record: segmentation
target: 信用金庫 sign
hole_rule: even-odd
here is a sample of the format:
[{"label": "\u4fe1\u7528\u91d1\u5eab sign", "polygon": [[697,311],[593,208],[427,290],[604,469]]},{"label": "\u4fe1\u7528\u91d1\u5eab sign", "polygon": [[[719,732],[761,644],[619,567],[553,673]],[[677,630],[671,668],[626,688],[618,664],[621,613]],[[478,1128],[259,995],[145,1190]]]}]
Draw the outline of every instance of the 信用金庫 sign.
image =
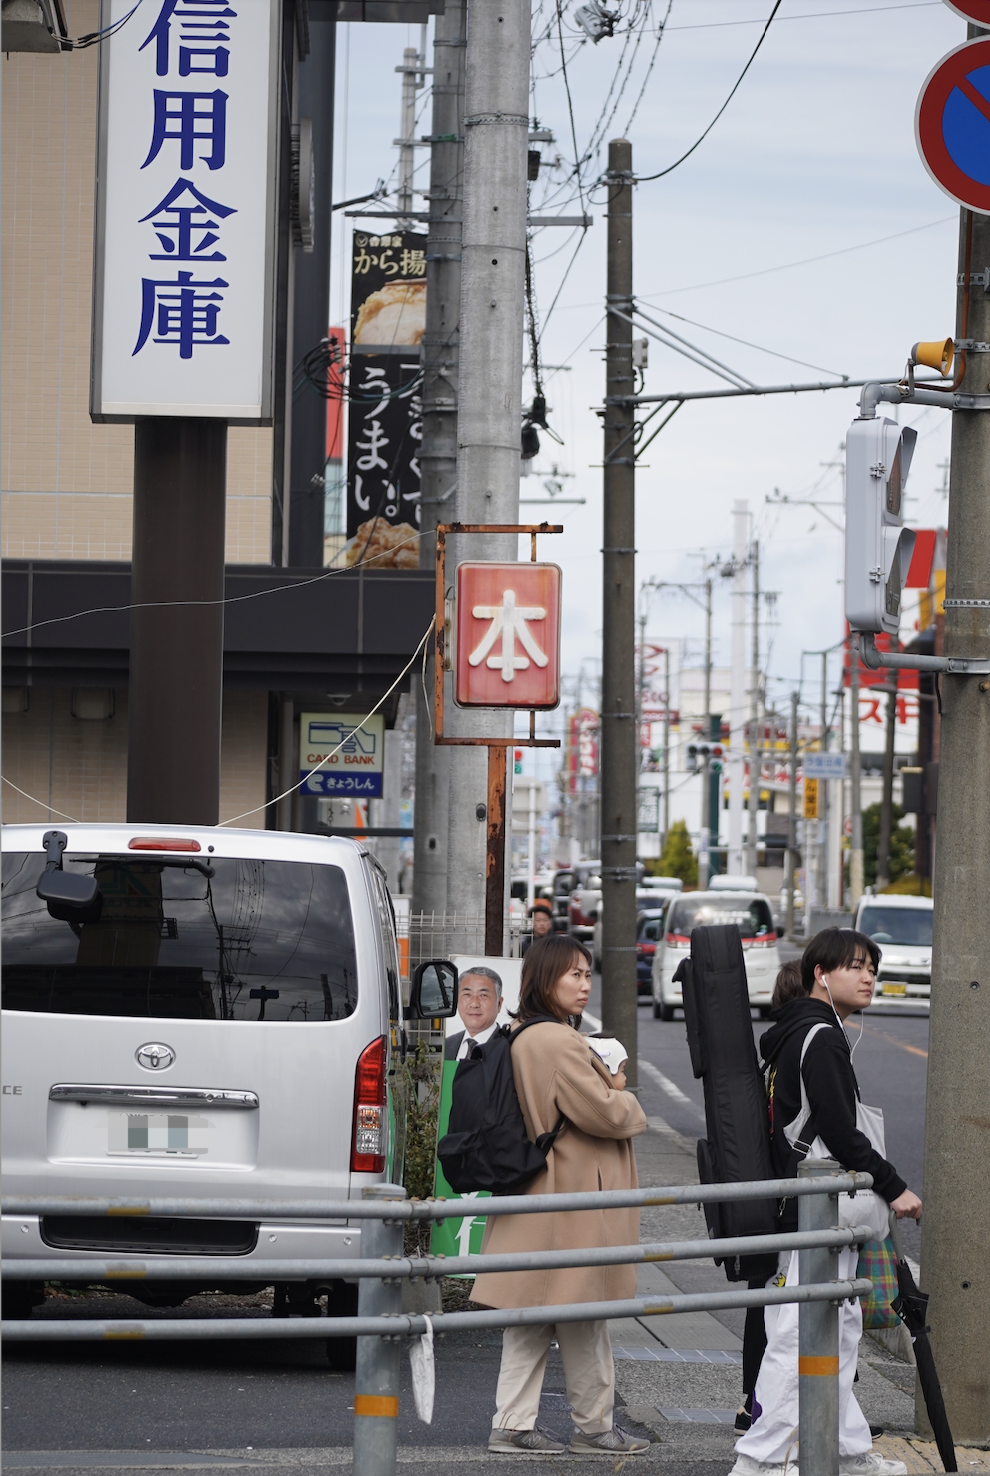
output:
[{"label": "\u4fe1\u7528\u91d1\u5eab sign", "polygon": [[98,175],[91,414],[96,421],[131,420],[138,416],[193,416],[256,424],[271,422],[277,152],[281,7],[272,0],[153,0],[132,10],[132,0],[102,0],[101,27],[120,26],[100,46]]},{"label": "\u4fe1\u7528\u91d1\u5eab sign", "polygon": [[303,713],[300,717],[300,791],[303,795],[363,799],[382,797],[385,723],[382,714],[369,715],[335,713]]}]

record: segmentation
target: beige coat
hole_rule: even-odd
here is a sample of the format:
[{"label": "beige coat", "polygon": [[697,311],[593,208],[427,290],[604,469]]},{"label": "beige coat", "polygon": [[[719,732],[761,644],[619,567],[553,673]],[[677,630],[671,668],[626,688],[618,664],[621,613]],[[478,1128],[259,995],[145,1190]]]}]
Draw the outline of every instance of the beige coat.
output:
[{"label": "beige coat", "polygon": [[[645,1112],[632,1094],[612,1089],[608,1072],[581,1035],[568,1025],[542,1022],[528,1027],[511,1049],[515,1084],[530,1140],[553,1129],[562,1113],[567,1120],[549,1155],[547,1167],[524,1190],[530,1194],[626,1189],[639,1186],[632,1137],[646,1130]],[[481,1254],[598,1247],[639,1243],[639,1209],[629,1208],[489,1217]],[[501,1308],[624,1299],[636,1295],[636,1266],[611,1266],[480,1274],[474,1282],[473,1300],[492,1307]]]}]

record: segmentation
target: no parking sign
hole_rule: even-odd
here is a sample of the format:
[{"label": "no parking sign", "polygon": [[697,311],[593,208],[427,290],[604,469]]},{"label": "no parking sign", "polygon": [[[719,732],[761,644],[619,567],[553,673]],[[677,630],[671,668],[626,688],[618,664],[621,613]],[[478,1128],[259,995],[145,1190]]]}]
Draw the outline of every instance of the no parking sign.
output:
[{"label": "no parking sign", "polygon": [[[990,38],[966,42],[945,56],[929,74],[918,100],[915,124],[917,144],[927,171],[944,192],[961,205],[979,213],[990,214]],[[950,7],[975,19],[985,19],[975,12],[986,10],[986,21],[990,25],[990,0],[968,0],[965,9],[956,3]]]}]

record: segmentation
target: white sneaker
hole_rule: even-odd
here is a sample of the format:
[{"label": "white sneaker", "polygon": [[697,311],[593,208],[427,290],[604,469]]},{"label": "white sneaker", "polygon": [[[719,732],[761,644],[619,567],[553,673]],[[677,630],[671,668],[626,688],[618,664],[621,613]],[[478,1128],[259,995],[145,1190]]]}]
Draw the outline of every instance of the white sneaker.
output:
[{"label": "white sneaker", "polygon": [[763,1462],[758,1461],[746,1454],[739,1454],[729,1476],[799,1476],[799,1469],[797,1459],[790,1460],[785,1463]]},{"label": "white sneaker", "polygon": [[853,1456],[840,1456],[839,1465],[840,1476],[907,1476],[907,1467],[902,1461],[885,1457],[876,1449]]}]

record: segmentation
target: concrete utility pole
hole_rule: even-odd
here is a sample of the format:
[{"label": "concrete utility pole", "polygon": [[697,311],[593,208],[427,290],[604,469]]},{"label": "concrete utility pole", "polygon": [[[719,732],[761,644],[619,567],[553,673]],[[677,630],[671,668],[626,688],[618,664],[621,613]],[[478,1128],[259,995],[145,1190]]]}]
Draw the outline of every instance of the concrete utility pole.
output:
[{"label": "concrete utility pole", "polygon": [[[925,1152],[924,1286],[930,1297],[931,1340],[955,1441],[985,1443],[990,1434],[990,1219],[985,1210],[990,1178],[990,1073],[990,973],[987,968],[986,920],[990,906],[990,869],[987,862],[990,808],[990,685],[986,678],[947,675],[941,678],[942,714],[934,894],[934,934]],[[990,417],[985,411],[952,412],[950,507],[947,551],[944,649],[947,656],[985,657],[990,650],[990,614],[987,551],[990,546]],[[982,271],[990,265],[990,216],[961,212],[956,334],[982,342],[990,340],[990,300],[982,286]],[[969,353],[961,391],[984,393],[987,379],[986,354]],[[963,329],[963,307],[968,297],[968,322]],[[986,33],[970,25],[970,37]]]},{"label": "concrete utility pole", "polygon": [[[435,16],[429,200],[426,325],[423,340],[423,437],[421,445],[421,512],[420,567],[433,569],[436,555],[434,532],[437,523],[453,517],[457,471],[457,446],[464,147],[464,104],[467,21],[466,0],[447,0],[443,14]],[[429,642],[425,681],[413,681],[416,709],[416,753],[413,912],[443,912],[447,904],[448,800],[450,748],[434,746],[432,729],[433,643]]]},{"label": "concrete utility pole", "polygon": [[744,871],[751,875],[756,875],[758,862],[757,816],[759,811],[762,750],[762,732],[759,663],[760,648],[759,635],[760,589],[759,542],[754,539],[750,548],[750,560],[752,571],[752,618],[751,637],[752,685],[750,691],[750,726],[748,829]]},{"label": "concrete utility pole", "polygon": [[425,25],[421,29],[422,53],[415,48],[404,48],[402,65],[396,69],[402,73],[400,122],[400,139],[397,202],[399,214],[397,224],[401,226],[412,226],[411,213],[414,207],[413,190],[415,166],[415,129],[416,93],[425,80]]},{"label": "concrete utility pole", "polygon": [[860,665],[858,634],[854,634],[849,637],[850,665],[850,805],[851,821],[850,872],[850,907],[854,913],[864,890],[864,862],[862,828],[861,784],[862,775],[859,723]]},{"label": "concrete utility pole", "polygon": [[664,699],[663,800],[663,817],[662,834],[660,844],[662,849],[665,845],[670,823],[670,731],[671,724],[670,711],[670,654],[669,645],[664,646]]},{"label": "concrete utility pole", "polygon": [[729,736],[730,811],[727,873],[740,876],[743,869],[743,795],[745,780],[745,718],[746,658],[745,654],[746,610],[745,574],[748,538],[748,502],[738,499],[733,506],[732,621]]},{"label": "concrete utility pole", "polygon": [[[448,520],[482,524],[518,523],[522,409],[523,326],[527,203],[527,165],[531,13],[529,0],[506,0],[497,7],[477,4],[469,10],[466,69],[462,268],[460,312],[460,371],[456,510]],[[452,747],[449,754],[447,912],[480,919],[485,905],[488,781],[488,755],[485,748]],[[517,560],[517,535],[450,537],[447,556],[452,574],[458,560]],[[449,703],[449,736],[512,737],[513,714],[481,709],[461,711]]]},{"label": "concrete utility pole", "polygon": [[603,618],[601,743],[602,977],[602,1015],[604,1032],[618,1037],[627,1048],[629,1085],[637,1085],[637,991],[635,954],[638,736],[636,732],[635,631],[635,406],[612,403],[613,397],[632,394],[635,382],[632,349],[633,262],[632,245],[633,184],[631,143],[621,138],[609,143],[607,246],[607,396],[604,426]]},{"label": "concrete utility pole", "polygon": [[787,938],[792,940],[794,932],[794,896],[797,865],[797,816],[796,812],[798,735],[798,692],[792,692],[790,706],[788,797],[789,801],[788,818],[788,843],[785,855],[786,868],[785,872],[786,906],[785,929]]},{"label": "concrete utility pole", "polygon": [[[830,812],[830,780],[819,780],[819,815],[818,819],[819,835],[817,884],[818,904],[823,907],[828,907],[828,847]],[[821,733],[820,750],[826,752],[829,744],[828,705],[828,651],[822,651],[821,657],[820,725]]]}]

